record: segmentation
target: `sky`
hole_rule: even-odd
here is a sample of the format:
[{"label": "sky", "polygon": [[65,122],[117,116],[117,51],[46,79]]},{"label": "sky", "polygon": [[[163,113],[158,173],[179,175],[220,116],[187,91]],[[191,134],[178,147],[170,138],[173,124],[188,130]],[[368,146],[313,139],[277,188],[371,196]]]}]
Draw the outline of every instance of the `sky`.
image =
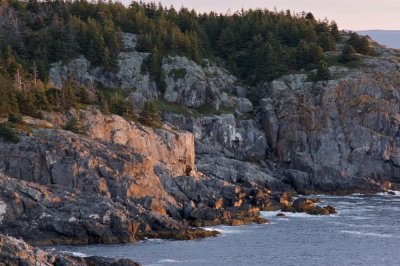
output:
[{"label": "sky", "polygon": [[[156,0],[155,2],[160,2],[164,5],[169,7],[172,3],[176,9],[183,6],[201,12],[214,10],[215,11],[225,13],[229,10],[233,12],[245,8],[266,8],[273,11],[275,7],[279,10],[290,10],[299,12],[303,11],[312,12],[316,18],[322,19],[326,18],[336,21],[341,29],[352,30],[354,31],[359,30],[382,29],[389,30],[400,30],[400,0]],[[129,4],[130,0],[121,0],[124,4]],[[150,0],[144,0],[144,2],[154,2]]]}]

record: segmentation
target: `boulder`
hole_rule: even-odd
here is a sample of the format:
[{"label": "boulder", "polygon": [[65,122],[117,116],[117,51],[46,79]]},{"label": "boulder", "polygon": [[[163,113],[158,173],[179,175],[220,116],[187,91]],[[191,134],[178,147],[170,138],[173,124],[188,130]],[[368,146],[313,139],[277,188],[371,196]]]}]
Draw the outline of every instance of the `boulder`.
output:
[{"label": "boulder", "polygon": [[298,198],[293,202],[292,206],[296,212],[308,212],[315,209],[315,207],[314,202],[310,199],[302,198]]}]

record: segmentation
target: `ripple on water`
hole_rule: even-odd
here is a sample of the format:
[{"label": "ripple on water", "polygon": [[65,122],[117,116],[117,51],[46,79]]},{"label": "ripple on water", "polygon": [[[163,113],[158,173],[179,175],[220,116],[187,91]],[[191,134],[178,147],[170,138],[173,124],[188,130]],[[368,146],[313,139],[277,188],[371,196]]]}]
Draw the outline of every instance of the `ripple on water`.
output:
[{"label": "ripple on water", "polygon": [[352,235],[363,237],[363,236],[370,237],[388,238],[392,238],[394,236],[390,234],[385,234],[369,232],[355,231],[345,230],[341,230],[340,233]]},{"label": "ripple on water", "polygon": [[288,221],[288,218],[301,218],[314,219],[318,219],[330,217],[335,217],[336,215],[323,216],[319,215],[313,215],[305,213],[294,213],[290,212],[274,211],[261,211],[260,213],[263,218],[271,219],[272,218],[276,218],[280,220],[281,220],[285,219],[281,217],[277,217],[277,214],[281,213],[285,214],[285,217]]}]

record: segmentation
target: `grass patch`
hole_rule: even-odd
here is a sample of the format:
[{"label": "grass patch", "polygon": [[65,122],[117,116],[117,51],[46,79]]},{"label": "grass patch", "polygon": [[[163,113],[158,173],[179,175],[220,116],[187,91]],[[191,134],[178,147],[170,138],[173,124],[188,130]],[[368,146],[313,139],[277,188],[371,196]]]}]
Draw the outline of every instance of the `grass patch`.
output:
[{"label": "grass patch", "polygon": [[186,116],[193,115],[192,110],[191,110],[185,106],[180,104],[169,103],[165,101],[163,101],[157,100],[159,101],[155,101],[154,103],[158,111],[162,111],[175,113],[184,115]]},{"label": "grass patch", "polygon": [[210,104],[206,104],[196,109],[199,115],[200,116],[204,115],[207,116],[214,115],[218,115],[225,114],[234,113],[235,108],[233,107],[222,107],[218,110],[217,110],[212,106]]},{"label": "grass patch", "polygon": [[131,93],[136,91],[136,88],[127,89],[115,88],[108,88],[100,85],[95,89],[101,92],[106,99],[109,99],[115,96],[115,95],[119,95],[124,98],[128,97]]},{"label": "grass patch", "polygon": [[191,108],[189,108],[181,104],[171,103],[165,101],[161,101],[159,100],[154,102],[155,105],[157,109],[157,111],[166,112],[170,112],[183,115],[186,116],[200,117],[205,116],[217,115],[233,113],[235,109],[234,107],[230,108],[225,108],[227,107],[220,108],[220,110],[215,110],[213,106],[209,104],[201,106],[201,107],[195,109]]},{"label": "grass patch", "polygon": [[363,61],[362,58],[358,58],[357,60],[353,60],[346,63],[342,63],[339,61],[339,57],[328,57],[330,58],[326,58],[326,62],[328,65],[329,66],[341,66],[346,67],[350,69],[354,68],[358,68],[362,66],[363,65]]}]

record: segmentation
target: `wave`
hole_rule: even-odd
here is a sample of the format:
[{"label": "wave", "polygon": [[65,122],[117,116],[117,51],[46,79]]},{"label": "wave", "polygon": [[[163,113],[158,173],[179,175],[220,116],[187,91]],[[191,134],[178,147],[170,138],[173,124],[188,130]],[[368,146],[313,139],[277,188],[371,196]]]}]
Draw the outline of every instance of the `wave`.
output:
[{"label": "wave", "polygon": [[65,251],[61,251],[62,253],[69,254],[76,257],[88,257],[90,256],[86,254],[81,252]]},{"label": "wave", "polygon": [[245,227],[243,226],[218,226],[216,227],[203,227],[202,229],[209,231],[217,231],[221,233],[222,234],[233,234],[242,233],[244,232],[243,228]]},{"label": "wave", "polygon": [[[286,218],[314,218],[329,217],[334,216],[336,215],[325,216],[321,216],[313,215],[305,213],[294,213],[290,212],[274,211],[261,211],[260,213],[263,218],[275,218],[279,219]],[[277,217],[278,212],[279,213],[281,213],[285,214],[285,217]]]},{"label": "wave", "polygon": [[181,262],[173,259],[162,259],[157,262],[159,263],[176,263]]},{"label": "wave", "polygon": [[339,233],[355,235],[360,236],[368,236],[372,237],[387,238],[392,238],[392,235],[390,234],[383,234],[379,233],[365,232],[357,231],[343,230]]},{"label": "wave", "polygon": [[[399,197],[400,197],[400,191],[390,190],[386,191],[388,192],[381,192],[376,194],[376,195],[383,196]],[[388,193],[393,193],[396,195],[392,195]]]},{"label": "wave", "polygon": [[391,226],[387,225],[378,225],[380,226],[373,224],[356,224],[341,222],[333,221],[328,223],[331,224],[343,227],[360,228],[392,228]]},{"label": "wave", "polygon": [[168,240],[156,238],[151,238],[147,239],[140,242],[144,243],[159,244],[164,244],[167,240],[168,242]]},{"label": "wave", "polygon": [[207,261],[202,259],[188,260],[182,260],[166,259],[162,259],[154,263],[149,264],[145,264],[145,266],[153,266],[170,265],[180,264],[183,265],[190,265],[194,263],[195,262],[205,262]]}]

